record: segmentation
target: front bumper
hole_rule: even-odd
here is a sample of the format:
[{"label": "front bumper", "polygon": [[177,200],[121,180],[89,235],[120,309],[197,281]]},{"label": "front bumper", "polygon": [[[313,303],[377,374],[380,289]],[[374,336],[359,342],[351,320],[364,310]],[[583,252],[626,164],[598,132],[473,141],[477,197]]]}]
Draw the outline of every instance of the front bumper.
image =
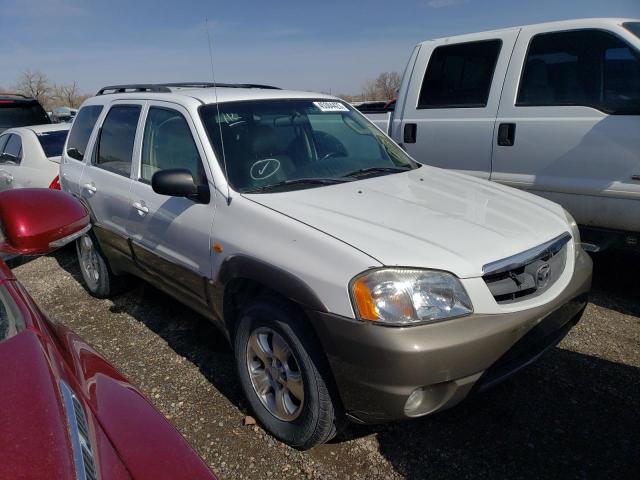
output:
[{"label": "front bumper", "polygon": [[[488,315],[478,314],[428,325],[408,327],[385,327],[321,312],[310,312],[312,323],[327,355],[345,410],[354,421],[373,423],[429,414],[455,405],[474,391],[482,390],[502,380],[530,363],[559,342],[579,319],[586,305],[586,297],[591,285],[592,263],[588,255],[580,249],[571,281],[562,293],[548,304],[520,312]],[[404,410],[409,396],[417,390],[410,408]]]}]

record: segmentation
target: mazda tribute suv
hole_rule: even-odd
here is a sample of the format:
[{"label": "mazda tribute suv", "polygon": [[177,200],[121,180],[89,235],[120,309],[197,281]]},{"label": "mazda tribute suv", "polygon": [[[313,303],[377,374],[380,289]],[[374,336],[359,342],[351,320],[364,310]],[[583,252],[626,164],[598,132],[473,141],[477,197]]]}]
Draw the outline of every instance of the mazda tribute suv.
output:
[{"label": "mazda tribute suv", "polygon": [[446,409],[508,377],[557,344],[582,316],[591,280],[592,262],[581,246],[578,230],[571,216],[555,203],[505,186],[419,164],[350,105],[332,96],[254,85],[161,84],[105,87],[81,106],[65,146],[61,169],[61,187],[81,200],[90,212],[93,229],[77,240],[77,252],[85,287],[100,299],[117,293],[131,275],[144,279],[211,320],[225,333],[234,349],[239,379],[253,412],[264,427],[281,440],[301,450],[330,440],[345,418],[365,424],[421,416]]}]

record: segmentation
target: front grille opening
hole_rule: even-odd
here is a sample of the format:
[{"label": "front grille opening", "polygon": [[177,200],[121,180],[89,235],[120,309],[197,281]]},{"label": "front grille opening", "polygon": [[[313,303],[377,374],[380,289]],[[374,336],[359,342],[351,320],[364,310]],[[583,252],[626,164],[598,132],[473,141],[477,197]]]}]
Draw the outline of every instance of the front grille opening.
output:
[{"label": "front grille opening", "polygon": [[565,267],[567,247],[565,243],[561,248],[554,250],[548,250],[523,260],[508,270],[501,270],[495,273],[489,272],[482,277],[497,303],[506,304],[532,298],[541,294],[545,291],[559,279]]}]

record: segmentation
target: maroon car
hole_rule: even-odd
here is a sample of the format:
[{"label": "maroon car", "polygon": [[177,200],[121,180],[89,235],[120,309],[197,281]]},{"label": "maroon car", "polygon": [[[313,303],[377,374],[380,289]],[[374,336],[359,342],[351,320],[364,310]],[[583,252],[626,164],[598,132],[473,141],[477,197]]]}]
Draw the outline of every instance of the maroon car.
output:
[{"label": "maroon car", "polygon": [[[167,420],[111,365],[72,331],[47,319],[1,259],[0,261],[0,479],[76,479],[80,480],[159,479],[216,479],[201,459]],[[89,228],[89,218],[83,206],[67,193],[43,189],[23,189],[0,193],[0,251],[21,254],[47,253],[75,239]]]}]

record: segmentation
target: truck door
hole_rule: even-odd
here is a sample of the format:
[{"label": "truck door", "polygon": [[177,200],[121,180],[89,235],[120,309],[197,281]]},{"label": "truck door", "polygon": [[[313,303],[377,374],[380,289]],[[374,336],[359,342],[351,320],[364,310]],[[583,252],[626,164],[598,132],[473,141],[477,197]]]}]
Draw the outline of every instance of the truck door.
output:
[{"label": "truck door", "polygon": [[517,28],[500,32],[491,32],[455,38],[455,43],[448,40],[422,43],[408,88],[401,121],[400,131],[395,131],[396,139],[402,143],[410,155],[419,162],[439,167],[457,170],[483,178],[489,178],[491,170],[492,142],[494,126],[504,78],[518,33]]},{"label": "truck door", "polygon": [[639,199],[640,195],[640,40],[622,26],[582,22],[579,27],[569,30],[558,31],[551,26],[534,26],[522,30],[517,42],[505,84],[495,128],[492,180],[528,190],[558,202],[571,212],[579,224],[624,230],[640,231]]}]

